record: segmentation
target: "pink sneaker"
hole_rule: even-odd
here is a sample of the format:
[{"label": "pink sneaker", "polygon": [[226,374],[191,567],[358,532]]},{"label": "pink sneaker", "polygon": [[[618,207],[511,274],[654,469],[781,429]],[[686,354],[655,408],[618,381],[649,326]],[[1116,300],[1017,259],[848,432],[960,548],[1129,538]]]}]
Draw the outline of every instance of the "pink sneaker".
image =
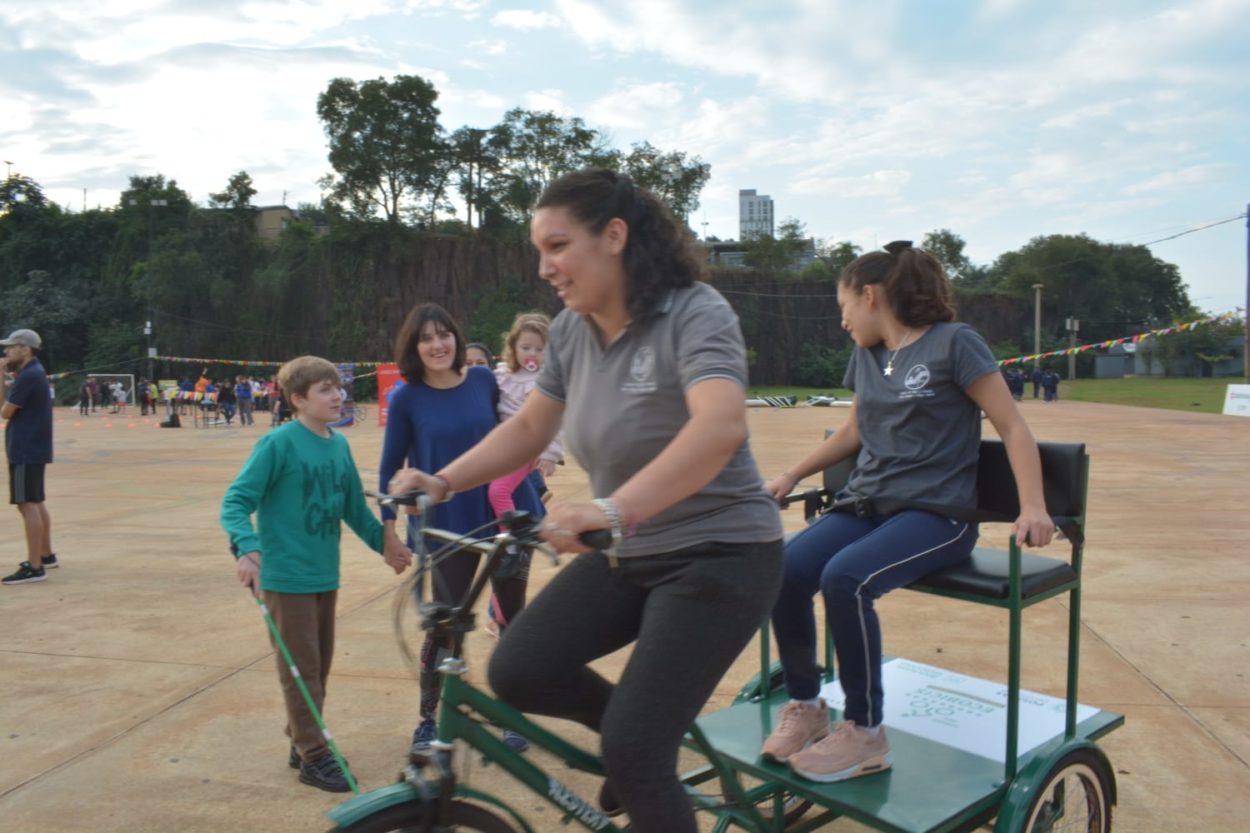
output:
[{"label": "pink sneaker", "polygon": [[794,771],[805,778],[815,781],[828,783],[886,771],[891,767],[892,757],[884,725],[874,734],[848,721],[841,721],[834,725],[834,731],[822,740],[793,755],[789,762]]},{"label": "pink sneaker", "polygon": [[822,700],[816,706],[795,701],[790,701],[782,707],[778,715],[779,720],[777,726],[763,744],[761,756],[766,760],[784,764],[794,755],[804,749],[808,744],[825,737],[829,731],[829,718],[827,706]]}]

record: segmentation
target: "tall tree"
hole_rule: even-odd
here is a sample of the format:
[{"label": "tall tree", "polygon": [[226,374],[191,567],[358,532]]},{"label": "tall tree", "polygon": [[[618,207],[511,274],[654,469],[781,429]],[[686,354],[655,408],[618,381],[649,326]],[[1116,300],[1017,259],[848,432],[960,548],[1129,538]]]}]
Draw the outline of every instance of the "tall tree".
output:
[{"label": "tall tree", "polygon": [[744,260],[747,265],[766,271],[782,272],[794,270],[803,252],[813,244],[807,235],[805,225],[796,218],[787,218],[778,227],[778,235],[758,234],[743,242]]},{"label": "tall tree", "polygon": [[972,269],[971,262],[964,252],[966,244],[963,238],[948,229],[943,228],[932,231],[925,235],[921,244],[921,248],[933,255],[942,265],[948,277],[957,282],[966,280]]},{"label": "tall tree", "polygon": [[990,270],[992,283],[1020,297],[1033,298],[1033,285],[1042,283],[1043,336],[1062,332],[1064,319],[1074,316],[1080,320],[1082,340],[1098,340],[1120,336],[1130,329],[1154,321],[1167,321],[1192,309],[1177,266],[1158,259],[1144,246],[1102,243],[1084,235],[1053,235],[1034,238],[1021,249],[1001,255]]},{"label": "tall tree", "polygon": [[381,78],[358,83],[346,78],[335,78],[318,98],[317,110],[329,140],[329,160],[337,175],[333,183],[333,196],[347,203],[363,218],[380,209],[388,222],[399,223],[402,209],[431,202],[437,204],[445,187],[447,150],[436,101],[439,94],[431,83],[415,75],[398,75],[391,81]]},{"label": "tall tree", "polygon": [[608,147],[603,136],[585,124],[581,118],[565,118],[549,111],[531,111],[517,108],[506,113],[502,122],[491,129],[491,140],[500,157],[500,172],[495,179],[493,198],[512,221],[521,223],[528,222],[532,207],[547,185],[563,174],[592,165],[611,165],[619,155]]},{"label": "tall tree", "polygon": [[255,196],[257,192],[253,184],[253,180],[246,171],[242,170],[230,177],[224,191],[210,194],[210,206],[217,208],[230,209],[239,211],[251,208],[251,198]]},{"label": "tall tree", "polygon": [[651,190],[664,200],[678,217],[685,219],[699,206],[699,197],[710,176],[710,165],[697,156],[689,159],[685,153],[674,151],[666,153],[645,141],[633,145],[630,152],[621,159],[621,167],[636,183]]},{"label": "tall tree", "polygon": [[32,179],[19,175],[10,175],[0,185],[0,217],[36,213],[47,206],[47,201],[39,184]]},{"label": "tall tree", "polygon": [[498,143],[489,130],[465,126],[455,131],[450,138],[455,162],[455,179],[457,191],[466,204],[466,222],[469,227],[481,227],[484,208],[493,201],[490,192],[491,182],[500,169],[501,162]]}]

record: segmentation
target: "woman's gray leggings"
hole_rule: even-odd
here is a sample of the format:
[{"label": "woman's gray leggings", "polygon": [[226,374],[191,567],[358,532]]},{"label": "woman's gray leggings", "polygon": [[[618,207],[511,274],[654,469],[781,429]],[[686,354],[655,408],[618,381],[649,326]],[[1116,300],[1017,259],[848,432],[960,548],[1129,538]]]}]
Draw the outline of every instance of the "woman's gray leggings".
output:
[{"label": "woman's gray leggings", "polygon": [[[602,553],[583,554],[567,565],[504,632],[489,665],[489,682],[503,701],[525,712],[572,719],[600,732],[603,758],[613,786],[637,833],[696,833],[693,809],[676,775],[677,758],[681,740],[727,670],[766,619],[779,591],[783,549],[781,541],[738,544],[710,543],[661,555],[623,558],[613,563]],[[635,641],[636,645],[618,681],[614,686],[586,665]]]}]

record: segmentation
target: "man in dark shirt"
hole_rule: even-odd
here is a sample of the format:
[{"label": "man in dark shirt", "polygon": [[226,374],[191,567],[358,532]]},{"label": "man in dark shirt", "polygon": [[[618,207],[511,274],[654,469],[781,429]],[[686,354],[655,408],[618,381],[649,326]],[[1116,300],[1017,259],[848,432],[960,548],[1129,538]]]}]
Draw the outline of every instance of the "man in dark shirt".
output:
[{"label": "man in dark shirt", "polygon": [[[50,544],[51,521],[45,503],[44,477],[46,465],[52,462],[52,403],[47,376],[37,356],[43,342],[33,330],[18,329],[0,343],[4,350],[4,358],[0,365],[0,418],[7,420],[5,439],[9,475],[10,503],[16,506],[23,519],[27,546],[28,560],[21,563],[17,572],[2,579],[3,585],[18,585],[44,581],[47,569],[59,566]],[[11,371],[15,377],[12,386],[8,386],[4,375]]]}]

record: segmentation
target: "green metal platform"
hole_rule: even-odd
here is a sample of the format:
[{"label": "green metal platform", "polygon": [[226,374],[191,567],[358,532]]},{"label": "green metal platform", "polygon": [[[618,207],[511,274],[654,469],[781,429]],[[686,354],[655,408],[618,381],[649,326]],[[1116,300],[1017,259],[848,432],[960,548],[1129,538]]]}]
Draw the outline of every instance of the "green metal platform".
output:
[{"label": "green metal platform", "polygon": [[[884,773],[833,784],[819,784],[799,777],[786,766],[768,763],[759,758],[759,750],[773,726],[778,710],[789,699],[783,690],[761,703],[740,703],[700,718],[697,723],[719,753],[731,760],[734,768],[756,778],[783,784],[785,788],[837,813],[879,830],[895,833],[937,833],[973,829],[993,816],[1008,788],[1002,763],[886,726],[893,754],[893,769]],[[1101,711],[1077,725],[1077,736],[1094,740],[1122,724],[1123,716]],[[1034,753],[1019,756],[1022,770]]]}]

